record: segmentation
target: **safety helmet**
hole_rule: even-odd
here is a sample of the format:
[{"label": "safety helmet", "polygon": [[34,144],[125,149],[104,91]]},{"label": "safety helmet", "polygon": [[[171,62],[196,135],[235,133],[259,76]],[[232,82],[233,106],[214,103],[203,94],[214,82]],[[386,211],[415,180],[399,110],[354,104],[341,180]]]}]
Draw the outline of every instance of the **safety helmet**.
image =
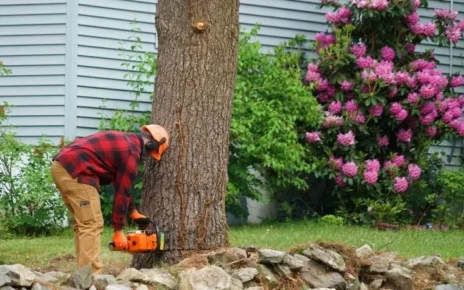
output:
[{"label": "safety helmet", "polygon": [[141,128],[142,132],[148,132],[154,140],[149,140],[145,145],[148,154],[156,160],[160,160],[163,153],[169,146],[169,135],[166,129],[159,125],[154,124],[144,125]]}]

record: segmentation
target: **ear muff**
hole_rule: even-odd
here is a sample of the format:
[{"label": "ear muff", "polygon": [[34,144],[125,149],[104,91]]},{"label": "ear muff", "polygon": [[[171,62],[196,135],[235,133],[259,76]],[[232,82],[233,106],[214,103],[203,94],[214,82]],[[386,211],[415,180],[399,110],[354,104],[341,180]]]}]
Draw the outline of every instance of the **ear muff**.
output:
[{"label": "ear muff", "polygon": [[149,141],[145,144],[145,148],[147,151],[148,152],[154,152],[158,151],[160,146],[166,142],[166,138],[163,137],[160,141],[155,140],[151,140]]}]

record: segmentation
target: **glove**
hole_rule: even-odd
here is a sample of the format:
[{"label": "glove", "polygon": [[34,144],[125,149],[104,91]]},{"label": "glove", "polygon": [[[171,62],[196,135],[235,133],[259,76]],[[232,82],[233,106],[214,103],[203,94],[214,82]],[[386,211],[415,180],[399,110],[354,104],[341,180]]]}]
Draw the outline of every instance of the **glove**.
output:
[{"label": "glove", "polygon": [[130,216],[132,220],[142,219],[146,219],[147,217],[141,214],[136,210],[134,210]]},{"label": "glove", "polygon": [[131,215],[130,215],[132,219],[137,225],[140,230],[146,230],[148,227],[150,223],[150,219],[145,216],[141,214],[136,210],[134,210]]},{"label": "glove", "polygon": [[128,247],[126,238],[124,236],[122,231],[115,231],[113,235],[113,240],[114,248],[117,250],[126,250],[127,248]]}]

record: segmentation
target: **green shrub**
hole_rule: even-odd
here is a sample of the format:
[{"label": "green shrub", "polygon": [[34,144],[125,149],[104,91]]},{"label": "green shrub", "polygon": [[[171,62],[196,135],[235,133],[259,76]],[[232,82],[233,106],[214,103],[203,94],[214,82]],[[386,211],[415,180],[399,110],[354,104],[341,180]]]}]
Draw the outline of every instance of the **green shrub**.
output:
[{"label": "green shrub", "polygon": [[316,100],[301,82],[302,71],[300,67],[303,59],[303,54],[301,47],[305,42],[304,37],[298,36],[288,42],[284,42],[274,49],[272,53],[267,54],[262,52],[262,47],[259,42],[250,40],[260,31],[257,25],[249,32],[242,34],[239,41],[239,51],[236,86],[233,107],[233,115],[230,136],[230,155],[228,171],[229,180],[226,198],[227,204],[227,209],[237,215],[243,215],[247,213],[239,211],[240,196],[245,196],[253,199],[262,200],[261,190],[266,190],[271,194],[275,195],[289,188],[300,190],[308,187],[305,177],[313,167],[308,161],[308,150],[302,141],[306,126],[312,126],[316,124],[320,116]]},{"label": "green shrub", "polygon": [[24,235],[48,234],[62,227],[65,220],[67,211],[58,192],[53,183],[50,170],[51,159],[57,152],[57,148],[42,138],[37,146],[27,145],[18,139],[6,123],[8,118],[9,106],[5,102],[0,108],[0,217],[0,227],[2,231],[1,237],[5,237],[8,233]]},{"label": "green shrub", "polygon": [[333,215],[326,215],[322,217],[321,216],[320,221],[323,223],[331,225],[342,225],[344,224],[344,220],[343,217],[341,217]]}]

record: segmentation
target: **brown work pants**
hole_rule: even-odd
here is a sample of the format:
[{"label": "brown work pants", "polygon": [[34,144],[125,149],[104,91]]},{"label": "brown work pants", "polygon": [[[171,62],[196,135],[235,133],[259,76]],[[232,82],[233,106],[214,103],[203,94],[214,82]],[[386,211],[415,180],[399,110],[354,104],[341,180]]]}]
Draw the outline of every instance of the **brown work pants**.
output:
[{"label": "brown work pants", "polygon": [[100,198],[97,190],[92,186],[86,184],[78,183],[77,178],[73,179],[62,165],[58,162],[54,161],[51,168],[52,177],[61,194],[61,196],[73,219],[73,225],[76,257],[78,266],[82,267],[88,264],[92,264],[93,273],[100,273],[103,266],[100,259],[101,243],[101,237],[103,230],[103,217],[100,204]]}]

